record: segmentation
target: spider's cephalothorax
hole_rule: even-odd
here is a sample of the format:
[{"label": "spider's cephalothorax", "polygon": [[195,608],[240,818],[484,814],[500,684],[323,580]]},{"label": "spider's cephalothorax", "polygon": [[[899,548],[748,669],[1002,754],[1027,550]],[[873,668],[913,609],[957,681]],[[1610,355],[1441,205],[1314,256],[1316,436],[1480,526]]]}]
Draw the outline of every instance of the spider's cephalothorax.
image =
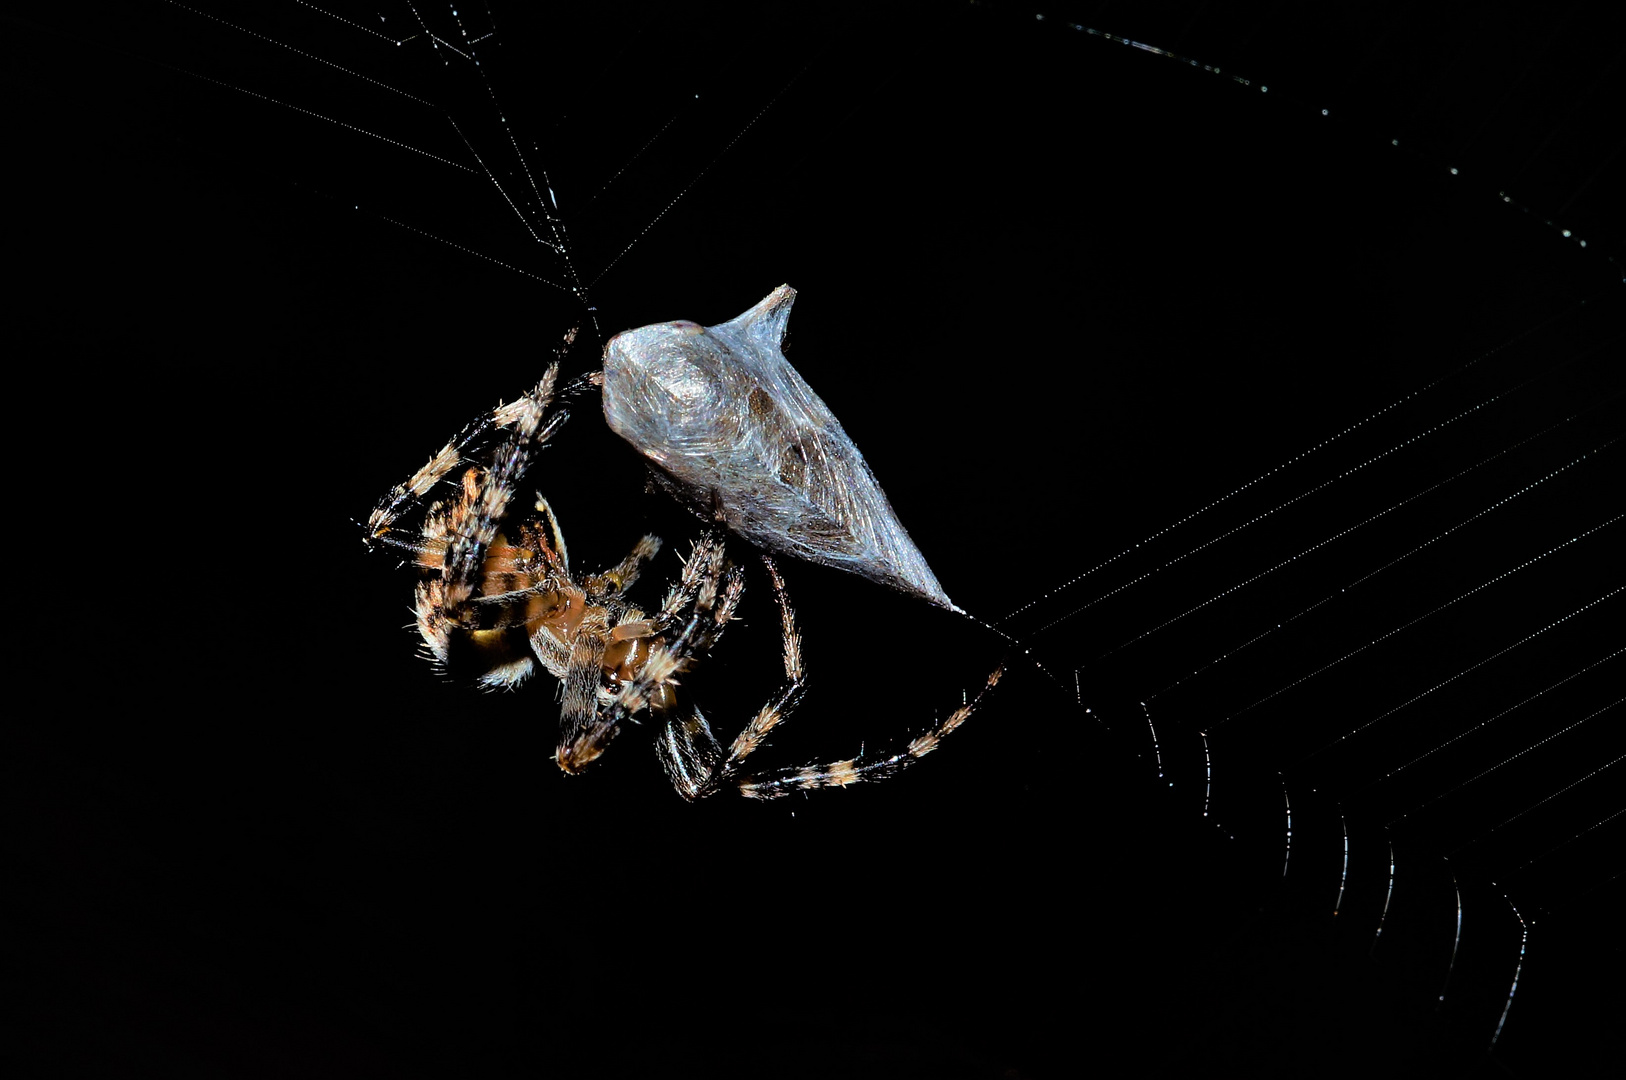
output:
[{"label": "spider's cephalothorax", "polygon": [[794,790],[846,785],[893,776],[927,753],[971,715],[1002,674],[997,668],[978,695],[899,750],[863,753],[850,759],[806,767],[750,772],[745,761],[793,711],[806,685],[799,633],[781,574],[771,555],[763,556],[780,615],[784,680],[779,690],[725,747],[695,704],[677,694],[678,677],[717,644],[739,604],[745,581],[742,569],[727,560],[722,533],[714,527],[699,540],[659,609],[644,611],[626,597],[644,565],[661,550],[658,538],[645,535],[622,561],[597,575],[573,572],[562,532],[548,501],[538,494],[524,512],[515,502],[537,450],[554,436],[568,414],[558,402],[604,382],[600,372],[560,389],[556,361],[532,391],[470,424],[404,483],[391,490],[368,518],[365,542],[403,551],[421,575],[414,599],[415,627],[431,660],[449,671],[471,671],[486,688],[513,688],[543,667],[563,684],[558,762],[566,772],[575,773],[597,758],[626,724],[647,714],[655,720],[657,754],[680,795],[692,800],[726,788],[754,798],[774,798]]}]

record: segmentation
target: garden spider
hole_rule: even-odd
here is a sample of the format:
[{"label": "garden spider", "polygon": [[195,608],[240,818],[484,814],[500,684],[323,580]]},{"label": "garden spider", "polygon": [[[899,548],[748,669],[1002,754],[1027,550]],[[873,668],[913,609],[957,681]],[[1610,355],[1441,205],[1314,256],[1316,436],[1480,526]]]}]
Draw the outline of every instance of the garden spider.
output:
[{"label": "garden spider", "polygon": [[[678,793],[691,801],[728,788],[750,798],[771,799],[796,791],[891,778],[928,753],[973,714],[1003,673],[997,667],[977,695],[901,748],[806,767],[747,772],[747,759],[796,708],[807,685],[799,635],[782,576],[771,553],[762,556],[780,614],[784,682],[725,748],[698,707],[678,696],[678,678],[716,646],[741,600],[745,575],[726,556],[722,524],[736,527],[724,507],[728,494],[714,484],[712,520],[659,609],[648,614],[626,596],[644,565],[660,551],[660,539],[645,535],[622,561],[600,573],[580,575],[571,568],[563,533],[548,501],[538,494],[530,517],[516,515],[515,500],[537,451],[555,435],[569,414],[561,403],[606,381],[597,371],[561,389],[557,358],[533,390],[468,425],[407,481],[387,493],[367,520],[365,542],[406,552],[421,575],[414,602],[416,628],[428,657],[442,669],[473,669],[487,688],[515,688],[542,667],[561,681],[564,690],[556,761],[566,773],[577,773],[600,756],[619,733],[646,712],[655,720],[657,755]],[[621,337],[663,330],[682,342],[729,340],[726,330],[772,317],[774,356],[793,292],[783,288],[734,322],[706,329],[691,323],[659,324]],[[866,575],[918,593],[888,563]],[[874,484],[862,459],[841,463],[839,447],[824,447],[849,478],[855,468]],[[775,544],[766,545],[797,554],[807,545],[795,536]],[[749,409],[760,421],[766,406],[751,392]],[[890,512],[876,485],[873,513]],[[824,435],[799,429],[798,439],[814,444]],[[416,531],[401,523],[422,511]],[[426,500],[441,486],[452,490],[431,503]],[[828,425],[845,441],[832,416]]]}]

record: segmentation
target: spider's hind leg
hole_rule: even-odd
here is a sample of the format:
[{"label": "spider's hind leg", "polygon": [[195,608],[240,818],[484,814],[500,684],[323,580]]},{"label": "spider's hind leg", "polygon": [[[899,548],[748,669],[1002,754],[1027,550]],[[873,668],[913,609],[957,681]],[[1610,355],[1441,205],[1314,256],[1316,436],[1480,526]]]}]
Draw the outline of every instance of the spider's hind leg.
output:
[{"label": "spider's hind leg", "polygon": [[915,738],[901,750],[864,753],[843,761],[805,767],[772,770],[744,777],[735,784],[740,794],[748,798],[769,799],[781,797],[794,791],[831,787],[841,787],[860,782],[872,782],[892,778],[932,751],[975,712],[1003,675],[1002,666],[995,669],[975,697],[955,710],[931,730]]},{"label": "spider's hind leg", "polygon": [[792,714],[805,692],[807,675],[802,656],[800,637],[783,579],[773,559],[765,554],[764,559],[781,618],[782,655],[785,681],[772,699],[762,707],[725,751],[717,742],[704,717],[696,709],[692,716],[668,719],[656,741],[657,752],[668,775],[678,792],[690,801],[707,796],[727,785],[738,775],[746,758],[764,743],[769,733]]},{"label": "spider's hind leg", "polygon": [[711,781],[725,755],[699,708],[691,706],[684,715],[667,717],[655,741],[656,753],[666,774],[679,794],[690,802],[709,793]]}]

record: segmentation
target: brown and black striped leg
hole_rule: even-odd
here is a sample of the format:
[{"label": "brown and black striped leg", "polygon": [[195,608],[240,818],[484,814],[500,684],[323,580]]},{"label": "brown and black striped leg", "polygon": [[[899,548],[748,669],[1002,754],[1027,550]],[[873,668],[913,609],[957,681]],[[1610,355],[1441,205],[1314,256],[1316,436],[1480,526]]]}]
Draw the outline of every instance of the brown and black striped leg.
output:
[{"label": "brown and black striped leg", "polygon": [[399,520],[422,509],[431,492],[461,465],[486,466],[485,454],[492,444],[530,412],[532,400],[545,395],[544,407],[553,400],[558,366],[555,362],[535,389],[513,402],[500,405],[491,412],[472,421],[430,458],[428,462],[404,482],[395,486],[379,500],[364,526],[364,543],[370,548],[377,545],[417,552],[420,547],[411,535],[397,528]]},{"label": "brown and black striped leg", "polygon": [[494,427],[494,412],[471,422],[430,458],[428,462],[403,483],[397,485],[382,497],[367,519],[363,541],[370,548],[379,545],[417,552],[421,546],[409,535],[403,535],[395,526],[400,519],[422,508],[431,491],[454,469],[476,457],[478,446]]},{"label": "brown and black striped leg", "polygon": [[686,609],[708,610],[713,606],[725,556],[725,546],[721,536],[709,533],[696,541],[677,583],[669,592],[660,611],[654,618],[654,628],[658,632],[676,623]]},{"label": "brown and black striped leg", "polygon": [[795,791],[831,787],[841,787],[860,782],[873,782],[894,777],[933,750],[950,734],[974,714],[986,696],[997,684],[1003,672],[1003,665],[991,673],[985,685],[972,700],[961,706],[930,731],[915,738],[903,750],[878,753],[862,753],[854,758],[828,764],[768,771],[747,776],[737,781],[738,791],[747,798],[768,799],[777,798]]},{"label": "brown and black striped leg", "polygon": [[[415,607],[419,632],[433,657],[445,664],[452,634],[460,625],[460,616],[474,596],[487,552],[496,536],[536,448],[550,439],[565,416],[561,411],[546,419],[559,367],[552,364],[535,390],[512,405],[509,435],[497,449],[488,468],[470,467],[464,474],[460,498],[431,523],[434,529],[426,531],[427,542],[440,547],[439,576],[418,583]],[[420,554],[419,564],[431,569],[427,552]]]},{"label": "brown and black striped leg", "polygon": [[683,716],[668,716],[655,740],[656,752],[666,774],[679,794],[690,802],[710,792],[709,785],[723,759],[723,752],[699,707],[691,707]]},{"label": "brown and black striped leg", "polygon": [[806,692],[807,675],[794,614],[783,579],[775,562],[770,556],[764,555],[763,560],[771,582],[781,619],[782,657],[785,681],[772,699],[763,706],[734,740],[723,763],[703,794],[708,794],[729,784],[739,775],[748,756],[761,746],[775,727],[789,718]]},{"label": "brown and black striped leg", "polygon": [[677,791],[690,801],[707,796],[729,785],[740,771],[746,758],[763,744],[771,730],[791,715],[806,689],[806,674],[801,651],[801,642],[783,578],[771,557],[763,556],[781,616],[782,648],[785,682],[774,696],[752,719],[724,753],[703,715],[696,710],[690,715],[668,718],[656,740],[657,755]]}]

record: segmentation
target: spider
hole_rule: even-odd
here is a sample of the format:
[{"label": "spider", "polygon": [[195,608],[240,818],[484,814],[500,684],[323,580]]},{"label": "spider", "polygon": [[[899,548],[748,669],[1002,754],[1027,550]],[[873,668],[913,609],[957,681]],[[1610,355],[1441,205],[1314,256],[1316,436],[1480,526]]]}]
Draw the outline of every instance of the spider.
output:
[{"label": "spider", "polygon": [[[528,515],[519,513],[519,492],[537,453],[563,426],[571,397],[605,385],[612,357],[653,330],[661,340],[730,342],[728,328],[771,334],[773,352],[798,387],[807,387],[777,352],[792,292],[783,288],[733,322],[706,329],[691,323],[660,324],[619,336],[605,349],[606,367],[561,388],[558,357],[531,391],[469,424],[411,477],[385,495],[368,519],[364,541],[404,552],[420,574],[414,597],[415,626],[426,656],[441,669],[473,669],[485,688],[515,688],[543,667],[563,685],[557,764],[568,774],[577,774],[602,755],[616,736],[646,715],[654,722],[656,755],[680,796],[692,801],[726,789],[755,800],[894,777],[935,748],[975,712],[1004,670],[996,668],[976,695],[903,747],[805,767],[750,771],[747,760],[801,703],[807,683],[799,631],[783,578],[771,550],[761,555],[779,612],[783,683],[725,747],[698,706],[679,695],[679,677],[715,648],[739,606],[745,583],[743,569],[727,557],[723,525],[740,532],[751,526],[751,516],[727,511],[731,495],[749,494],[760,518],[763,481],[713,476],[708,483],[666,475],[669,489],[711,500],[712,517],[659,608],[648,612],[629,599],[629,591],[662,546],[659,537],[644,535],[620,562],[596,574],[572,569],[562,528],[546,498],[537,493]],[[825,432],[798,429],[796,449],[805,465],[805,442],[845,480],[872,476],[826,409]],[[871,556],[853,570],[952,608],[920,559],[920,571],[899,570],[892,550]],[[840,562],[848,546],[827,529],[820,537],[763,534],[770,549]],[[804,468],[781,494],[805,517],[815,483]],[[760,385],[744,395],[746,412],[761,422],[766,406]],[[866,520],[890,508],[876,485]],[[905,556],[918,553],[898,525]],[[824,405],[807,389],[805,397],[821,411]],[[403,525],[422,511],[416,531]],[[615,376],[605,392],[608,415]],[[653,459],[660,448],[640,446]],[[797,427],[781,415],[780,427]]]}]

